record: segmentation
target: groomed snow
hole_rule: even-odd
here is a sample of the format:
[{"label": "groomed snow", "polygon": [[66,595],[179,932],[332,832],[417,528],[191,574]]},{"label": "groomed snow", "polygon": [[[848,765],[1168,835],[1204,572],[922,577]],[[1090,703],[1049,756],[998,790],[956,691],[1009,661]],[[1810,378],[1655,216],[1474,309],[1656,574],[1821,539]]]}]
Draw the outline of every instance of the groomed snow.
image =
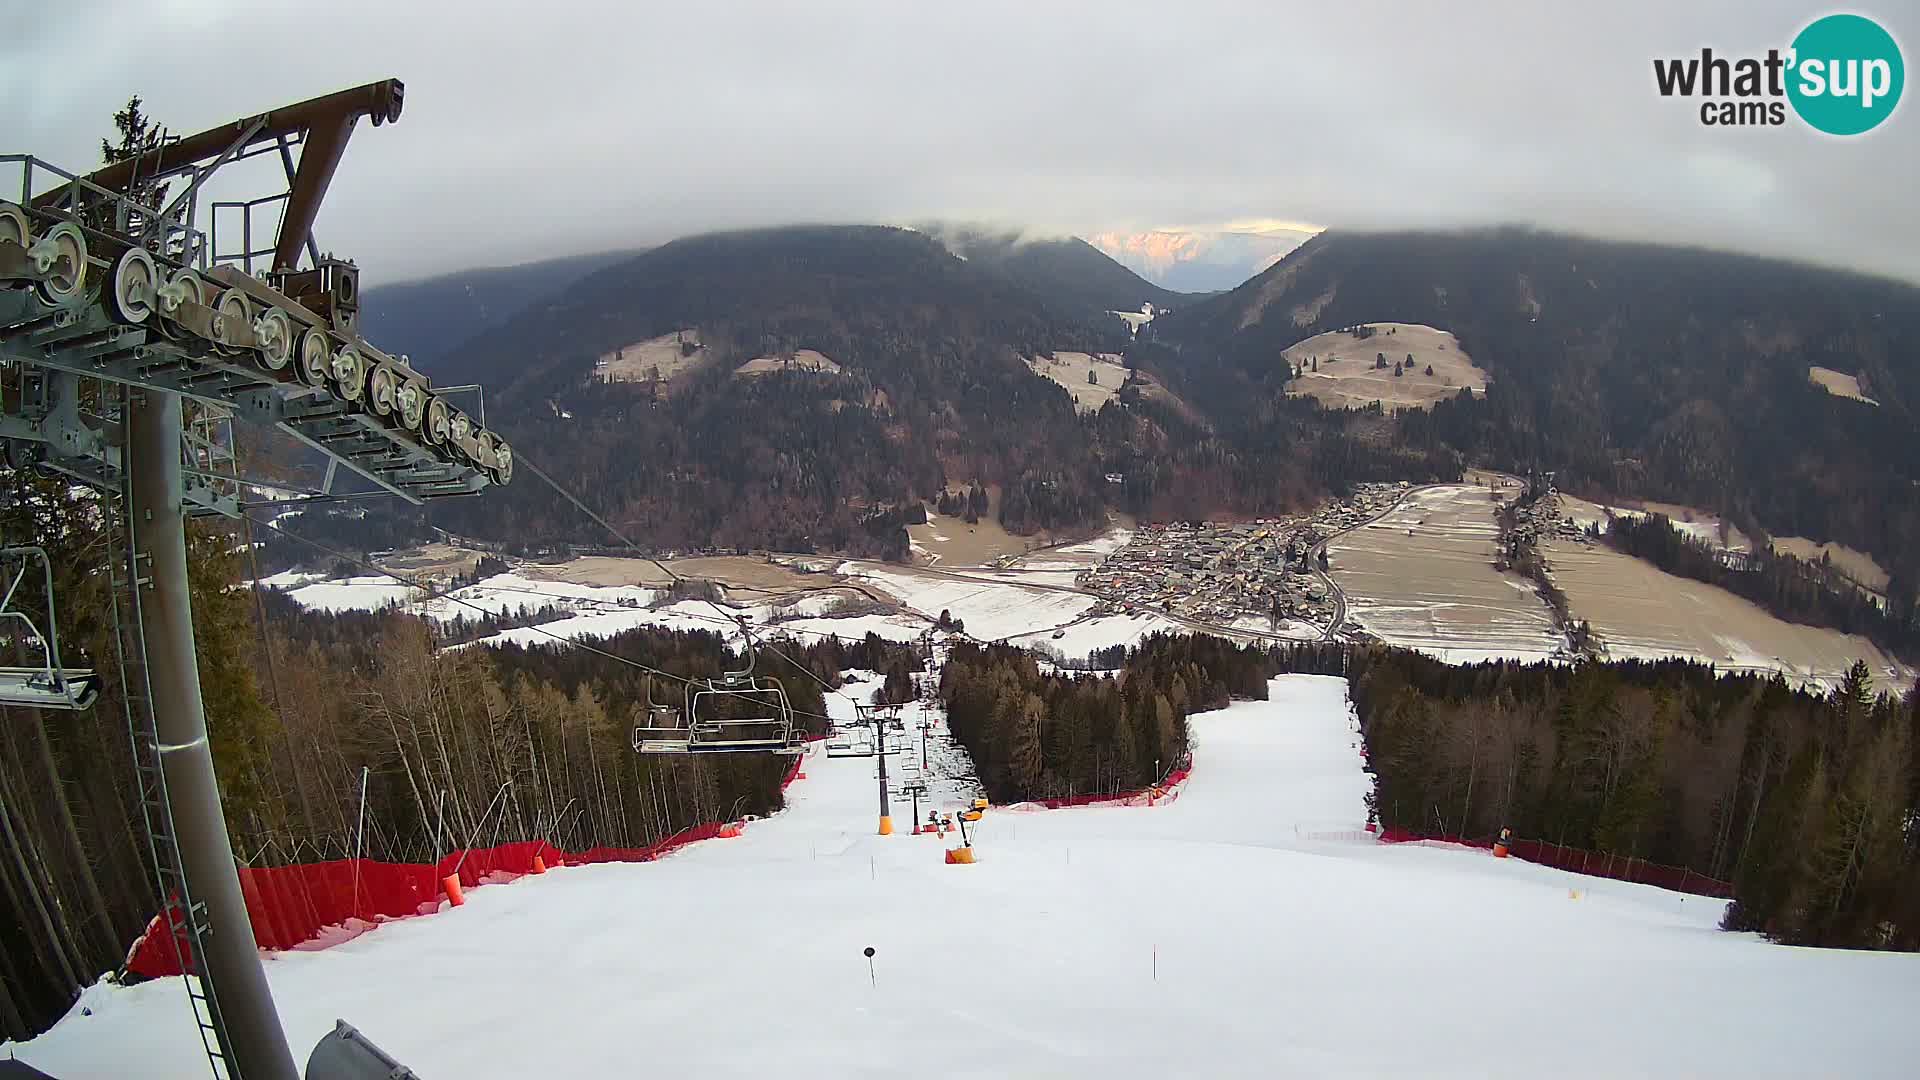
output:
[{"label": "groomed snow", "polygon": [[[266,964],[289,1034],[300,1055],[342,1015],[424,1077],[675,1075],[804,1078],[987,1077],[1566,1076],[1908,1077],[1920,1051],[1920,956],[1784,948],[1714,929],[1722,904],[1645,887],[1571,875],[1470,850],[1312,841],[1294,825],[1358,827],[1365,784],[1341,680],[1288,675],[1272,682],[1272,699],[1194,717],[1196,771],[1176,800],[1158,807],[987,814],[974,867],[942,865],[943,840],[909,835],[875,836],[874,759],[809,758],[786,813],[653,864],[580,867],[472,890],[466,908],[391,924],[326,951],[275,955]],[[13,1048],[24,1061],[62,1077],[205,1075],[179,981],[122,989],[96,985],[76,1012],[43,1038]]]}]

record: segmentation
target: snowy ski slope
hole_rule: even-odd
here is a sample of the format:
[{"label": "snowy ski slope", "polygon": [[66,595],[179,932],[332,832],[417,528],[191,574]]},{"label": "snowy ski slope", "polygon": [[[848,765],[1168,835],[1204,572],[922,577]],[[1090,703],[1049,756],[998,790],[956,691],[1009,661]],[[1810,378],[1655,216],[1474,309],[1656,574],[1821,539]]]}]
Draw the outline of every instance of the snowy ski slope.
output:
[{"label": "snowy ski slope", "polygon": [[[429,1080],[491,1076],[952,1077],[1397,1076],[1909,1076],[1920,1055],[1920,957],[1781,948],[1714,929],[1721,904],[1454,849],[1315,841],[1306,834],[1359,827],[1366,784],[1340,679],[1287,675],[1272,682],[1273,698],[1195,717],[1196,771],[1176,801],[1157,807],[990,813],[980,829],[977,866],[943,866],[939,838],[876,835],[874,760],[809,758],[786,813],[652,864],[572,868],[472,891],[463,909],[392,924],[326,951],[274,955],[267,966],[292,1043],[306,1048],[342,1015]],[[93,988],[77,1012],[41,1039],[15,1048],[23,1060],[63,1077],[205,1075],[179,982]],[[861,949],[876,948],[872,982]]]}]

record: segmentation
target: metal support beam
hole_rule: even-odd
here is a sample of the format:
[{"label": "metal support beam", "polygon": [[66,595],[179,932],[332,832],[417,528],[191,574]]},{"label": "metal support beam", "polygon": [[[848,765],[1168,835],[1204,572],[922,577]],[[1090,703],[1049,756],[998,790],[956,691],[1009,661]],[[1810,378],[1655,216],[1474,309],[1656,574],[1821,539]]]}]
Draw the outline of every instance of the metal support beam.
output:
[{"label": "metal support beam", "polygon": [[[82,179],[95,187],[126,192],[135,180],[150,181],[179,175],[227,150],[238,134],[254,128],[254,140],[279,139],[336,121],[343,116],[371,116],[376,124],[398,120],[405,90],[398,79],[387,79],[246,118],[168,143],[137,157],[105,166]],[[56,206],[68,193],[64,185],[33,199],[35,207]]]},{"label": "metal support beam", "polygon": [[163,752],[165,778],[185,874],[194,899],[205,904],[213,932],[196,962],[209,976],[233,1043],[231,1050],[236,1074],[249,1080],[300,1080],[267,983],[242,893],[222,809],[201,697],[188,587],[181,450],[182,404],[178,395],[150,390],[129,395],[127,456],[136,511],[132,527],[140,550],[150,556],[151,583],[140,607],[157,730]]},{"label": "metal support beam", "polygon": [[297,267],[300,254],[308,242],[320,205],[343,154],[358,117],[356,113],[348,113],[319,123],[309,129],[283,215],[272,264],[273,271],[291,271]]}]

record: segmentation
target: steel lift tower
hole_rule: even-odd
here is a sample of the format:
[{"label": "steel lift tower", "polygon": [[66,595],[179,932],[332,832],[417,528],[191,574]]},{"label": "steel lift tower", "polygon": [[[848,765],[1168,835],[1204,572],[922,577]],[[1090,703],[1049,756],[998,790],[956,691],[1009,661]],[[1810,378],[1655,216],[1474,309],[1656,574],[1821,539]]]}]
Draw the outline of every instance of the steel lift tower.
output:
[{"label": "steel lift tower", "polygon": [[[324,455],[327,475],[313,499],[395,496],[411,503],[478,492],[512,478],[512,450],[453,405],[405,360],[374,348],[358,332],[358,268],[321,253],[311,237],[317,211],[351,134],[362,117],[379,126],[400,118],[404,87],[390,79],[234,121],[80,176],[28,155],[0,155],[0,261],[0,477],[32,470],[55,473],[98,491],[115,547],[112,580],[122,686],[160,897],[173,919],[195,1012],[214,1075],[261,1080],[293,1080],[298,1076],[258,958],[221,809],[198,680],[187,579],[185,525],[191,515],[242,516],[256,488],[240,475],[233,451],[232,419],[276,429]],[[277,159],[286,189],[244,203],[208,203],[208,182],[217,172],[263,154]],[[57,646],[46,670],[0,676],[0,703],[46,703],[50,687],[78,709],[89,673],[58,671]],[[239,243],[222,251],[216,226],[224,219],[239,221]],[[340,468],[363,479],[354,491],[334,489]],[[255,245],[255,218],[278,221]]]}]

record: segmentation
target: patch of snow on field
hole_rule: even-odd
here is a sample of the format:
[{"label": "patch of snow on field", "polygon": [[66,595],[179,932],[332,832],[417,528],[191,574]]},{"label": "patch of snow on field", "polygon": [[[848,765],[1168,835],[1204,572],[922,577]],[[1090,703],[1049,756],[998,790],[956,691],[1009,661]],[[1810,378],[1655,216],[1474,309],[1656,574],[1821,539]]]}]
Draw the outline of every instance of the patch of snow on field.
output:
[{"label": "patch of snow on field", "polygon": [[[653,863],[570,867],[469,891],[465,908],[396,922],[325,951],[274,954],[265,967],[297,1056],[343,1017],[423,1077],[628,1075],[641,1054],[651,1071],[737,1077],[1075,1077],[1156,1080],[1171,1076],[1686,1077],[1907,1077],[1920,1054],[1920,955],[1785,948],[1715,929],[1723,903],[1491,857],[1486,851],[1305,839],[1295,826],[1361,822],[1366,787],[1341,679],[1286,675],[1270,683],[1271,698],[1192,717],[1196,768],[1177,799],[1153,808],[1094,808],[1016,815],[990,809],[976,833],[976,866],[942,865],[949,839],[911,836],[899,801],[894,836],[875,836],[875,759],[809,757],[783,814]],[[134,987],[95,986],[47,1036],[6,1049],[60,1077],[204,1075],[205,1061],[178,982],[160,980]]]},{"label": "patch of snow on field", "polygon": [[[702,600],[686,600],[662,607],[649,607],[663,592],[640,586],[594,586],[507,573],[492,576],[442,597],[432,597],[383,576],[324,581],[292,572],[261,580],[268,585],[292,585],[290,596],[304,606],[328,611],[373,610],[396,605],[409,612],[443,622],[478,617],[481,613],[502,614],[552,607],[573,610],[572,616],[534,626],[507,629],[480,639],[480,643],[530,646],[588,638],[604,638],[639,627],[720,632],[736,639],[738,631],[730,616]],[[858,640],[871,631],[893,641],[913,641],[925,630],[925,623],[906,616],[866,615],[839,619],[827,615],[847,599],[835,593],[804,596],[787,605],[761,604],[728,609],[773,634],[786,633],[804,637],[835,635],[847,641]]]},{"label": "patch of snow on field", "polygon": [[658,590],[635,586],[596,586],[525,577],[511,573],[502,573],[454,591],[444,598],[428,599],[409,608],[416,613],[441,621],[448,621],[456,617],[474,618],[477,614],[475,607],[497,614],[516,611],[523,607],[535,609],[550,605],[590,608],[623,605],[646,605],[661,594]]},{"label": "patch of snow on field", "polygon": [[317,581],[292,589],[289,595],[303,607],[333,612],[352,610],[372,611],[401,604],[423,594],[420,590],[385,576],[362,576],[343,579]]},{"label": "patch of snow on field", "polygon": [[988,641],[1054,628],[1079,618],[1096,603],[1094,597],[978,580],[964,580],[849,563],[842,570],[859,578],[873,582],[915,610],[934,619],[944,610],[963,621],[969,636]]},{"label": "patch of snow on field", "polygon": [[1108,556],[1124,547],[1134,537],[1134,530],[1119,528],[1087,541],[1044,550],[1020,559],[1014,564],[1021,568],[1033,570],[1079,570],[1093,568]]},{"label": "patch of snow on field", "polygon": [[1095,650],[1120,645],[1132,648],[1154,632],[1184,632],[1186,628],[1154,615],[1113,615],[1089,619],[1063,628],[1062,637],[1055,639],[1048,633],[1021,640],[1021,644],[1046,644],[1059,649],[1062,655],[1076,658],[1085,657]]},{"label": "patch of snow on field", "polygon": [[888,641],[909,642],[917,640],[930,627],[928,622],[903,615],[874,615],[790,620],[773,624],[769,629],[770,634],[792,633],[809,640],[828,635],[836,636],[847,642],[859,641],[871,632]]}]

